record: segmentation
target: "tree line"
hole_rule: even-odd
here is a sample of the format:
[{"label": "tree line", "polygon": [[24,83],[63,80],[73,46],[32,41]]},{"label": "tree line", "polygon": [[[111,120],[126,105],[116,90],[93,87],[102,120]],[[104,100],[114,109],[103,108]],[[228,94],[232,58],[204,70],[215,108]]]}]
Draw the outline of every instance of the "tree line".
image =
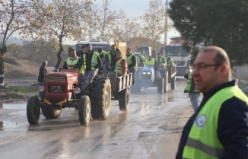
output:
[{"label": "tree line", "polygon": [[174,26],[181,34],[186,40],[185,47],[192,55],[194,57],[202,46],[212,45],[216,45],[221,47],[227,51],[231,60],[232,66],[240,66],[248,63],[248,55],[247,57],[248,49],[248,23],[247,19],[248,15],[248,1],[242,0],[220,0],[216,1],[210,0],[172,0],[169,5],[170,7],[168,11],[169,16],[174,22]]},{"label": "tree line", "polygon": [[[80,0],[82,1],[74,0],[51,0],[47,1],[33,0],[0,0],[0,31],[1,35],[0,54],[0,85],[3,85],[4,69],[4,56],[8,50],[7,43],[10,37],[14,35],[25,39],[27,38],[35,40],[44,39],[49,40],[54,38],[59,42],[57,54],[58,60],[55,67],[58,68],[61,61],[61,54],[64,50],[63,43],[66,39],[75,40],[89,39],[90,40],[104,40],[111,41],[115,40],[124,41],[128,41],[134,38],[144,38],[151,39],[154,43],[160,41],[160,35],[168,29],[164,22],[164,18],[166,14],[165,7],[162,0],[150,0],[148,9],[143,16],[136,18],[128,18],[123,10],[111,10],[110,7],[111,0],[103,0],[102,6],[98,6],[95,1],[89,0]],[[132,45],[140,45],[138,40],[137,43]]]}]

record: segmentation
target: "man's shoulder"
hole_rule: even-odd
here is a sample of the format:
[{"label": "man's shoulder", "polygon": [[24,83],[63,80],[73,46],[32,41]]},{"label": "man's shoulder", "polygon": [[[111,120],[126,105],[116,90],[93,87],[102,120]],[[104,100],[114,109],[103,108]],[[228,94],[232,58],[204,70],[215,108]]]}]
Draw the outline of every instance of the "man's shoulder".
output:
[{"label": "man's shoulder", "polygon": [[246,102],[246,101],[243,100],[238,97],[234,97],[236,96],[233,97],[228,99],[222,104],[222,107],[228,111],[232,110],[230,109],[235,109],[239,107],[247,108],[248,110],[248,106]]}]

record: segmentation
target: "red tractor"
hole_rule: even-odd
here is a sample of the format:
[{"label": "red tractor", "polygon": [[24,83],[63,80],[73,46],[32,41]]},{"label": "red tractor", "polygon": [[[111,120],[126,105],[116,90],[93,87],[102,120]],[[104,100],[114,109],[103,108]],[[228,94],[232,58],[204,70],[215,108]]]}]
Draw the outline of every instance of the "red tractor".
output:
[{"label": "red tractor", "polygon": [[109,115],[111,99],[115,99],[119,100],[119,106],[120,110],[126,111],[128,109],[129,97],[129,88],[133,83],[132,74],[128,74],[124,76],[117,77],[112,73],[113,76],[107,76],[97,75],[90,84],[87,89],[87,95],[81,96],[81,91],[78,84],[78,74],[76,70],[71,70],[63,69],[59,72],[55,72],[49,73],[46,77],[46,81],[45,86],[40,86],[39,96],[37,95],[32,96],[28,99],[27,106],[27,116],[28,122],[32,125],[38,124],[40,115],[40,110],[42,110],[42,113],[46,118],[51,119],[58,118],[63,108],[69,107],[73,107],[78,110],[79,120],[80,124],[87,126],[91,118],[96,119],[106,119]]}]

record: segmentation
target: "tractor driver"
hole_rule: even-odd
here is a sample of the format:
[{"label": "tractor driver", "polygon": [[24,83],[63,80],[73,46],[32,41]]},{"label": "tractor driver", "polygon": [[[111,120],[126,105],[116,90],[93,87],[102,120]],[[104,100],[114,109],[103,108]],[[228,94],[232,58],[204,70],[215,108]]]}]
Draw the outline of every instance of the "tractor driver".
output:
[{"label": "tractor driver", "polygon": [[79,74],[83,75],[84,73],[83,62],[81,58],[77,56],[75,51],[73,51],[75,50],[71,48],[69,51],[69,56],[64,63],[63,68],[64,69],[72,69],[77,68]]},{"label": "tractor driver", "polygon": [[82,56],[83,60],[83,65],[85,69],[85,74],[82,76],[81,81],[81,89],[82,95],[84,95],[86,94],[86,90],[88,86],[96,75],[98,70],[102,65],[102,61],[101,60],[98,52],[94,52],[92,49],[92,45],[90,44],[86,44],[85,47],[86,53]]},{"label": "tractor driver", "polygon": [[149,55],[148,58],[145,63],[146,67],[147,65],[150,66],[148,65],[153,66],[155,65],[155,62],[154,57],[153,59],[151,55]]}]

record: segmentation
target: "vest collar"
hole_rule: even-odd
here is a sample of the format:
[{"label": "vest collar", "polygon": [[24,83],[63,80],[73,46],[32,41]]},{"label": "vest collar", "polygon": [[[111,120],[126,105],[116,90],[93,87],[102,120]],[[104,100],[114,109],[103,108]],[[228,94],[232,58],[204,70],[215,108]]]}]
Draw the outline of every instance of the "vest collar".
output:
[{"label": "vest collar", "polygon": [[204,95],[204,98],[208,96],[210,97],[217,92],[222,89],[226,87],[234,86],[237,85],[237,80],[232,80],[232,81],[224,83],[214,88],[208,92],[202,95]]}]

